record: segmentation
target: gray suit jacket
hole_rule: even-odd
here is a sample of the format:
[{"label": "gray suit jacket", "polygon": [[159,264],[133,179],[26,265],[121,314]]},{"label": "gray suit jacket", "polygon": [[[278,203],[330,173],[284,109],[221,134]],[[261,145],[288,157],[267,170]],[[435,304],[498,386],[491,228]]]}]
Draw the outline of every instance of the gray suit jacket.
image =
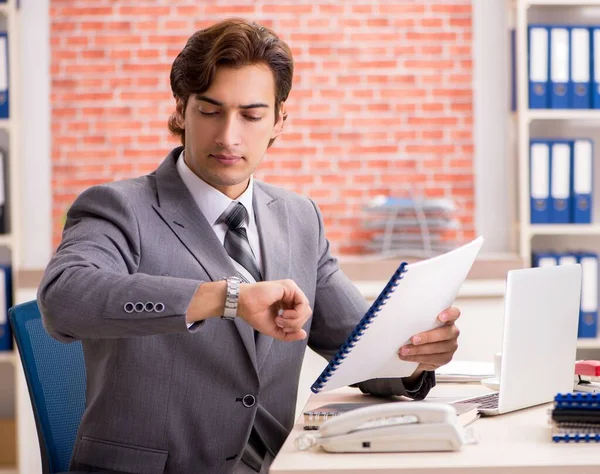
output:
[{"label": "gray suit jacket", "polygon": [[[47,268],[37,297],[48,333],[62,341],[82,340],[87,370],[87,405],[77,437],[70,468],[84,470],[94,468],[151,474],[192,472],[227,473],[238,463],[253,424],[273,454],[277,453],[293,425],[298,380],[306,344],[330,359],[367,309],[368,304],[339,268],[335,259],[330,255],[320,212],[311,200],[255,180],[254,205],[260,237],[266,280],[292,278],[307,295],[314,313],[305,326],[309,339],[288,344],[260,334],[255,342],[252,328],[242,320],[229,321],[211,317],[196,333],[186,330],[185,312],[200,282],[217,280],[236,273],[227,254],[177,173],[175,164],[182,148],[175,148],[155,172],[144,177],[92,187],[81,194],[68,212],[62,242]],[[399,378],[367,383],[361,389],[386,395],[406,393]],[[413,395],[421,399],[435,382],[430,373]]]}]

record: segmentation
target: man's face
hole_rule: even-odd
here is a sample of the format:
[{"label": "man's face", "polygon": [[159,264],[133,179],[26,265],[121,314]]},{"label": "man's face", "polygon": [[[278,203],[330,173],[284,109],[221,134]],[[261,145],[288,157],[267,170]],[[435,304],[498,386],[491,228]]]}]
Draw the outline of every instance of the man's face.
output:
[{"label": "man's face", "polygon": [[275,121],[275,86],[273,74],[266,64],[257,64],[237,68],[225,67],[218,68],[211,86],[203,93],[190,95],[185,112],[182,116],[182,104],[178,103],[178,121],[180,126],[185,129],[185,161],[192,171],[203,180],[234,200],[245,191],[250,176],[262,161],[270,140],[277,136],[283,123],[282,112]]}]

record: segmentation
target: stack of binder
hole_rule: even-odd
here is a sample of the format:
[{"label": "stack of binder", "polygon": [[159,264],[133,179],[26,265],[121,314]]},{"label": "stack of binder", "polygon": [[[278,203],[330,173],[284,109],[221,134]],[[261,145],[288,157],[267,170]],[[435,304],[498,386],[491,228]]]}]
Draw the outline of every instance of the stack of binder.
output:
[{"label": "stack of binder", "polygon": [[551,412],[550,418],[550,422],[552,426],[552,441],[557,442],[600,442],[600,394],[592,393],[568,393],[566,394],[556,394],[554,401],[554,407]]},{"label": "stack of binder", "polygon": [[600,26],[530,25],[528,29],[528,51],[529,109],[581,109],[600,108]]},{"label": "stack of binder", "polygon": [[593,142],[588,139],[531,139],[530,144],[530,215],[532,224],[588,224],[592,222],[593,173]]},{"label": "stack of binder", "polygon": [[0,119],[7,119],[10,117],[9,108],[9,79],[8,34],[5,32],[0,32]]},{"label": "stack of binder", "polygon": [[10,325],[8,321],[8,310],[12,305],[12,282],[11,267],[8,265],[0,265],[0,351],[8,351],[12,350],[12,334],[10,329]]},{"label": "stack of binder", "polygon": [[532,263],[534,267],[540,267],[580,263],[582,267],[582,284],[581,301],[579,317],[578,334],[578,338],[596,338],[598,334],[598,254],[593,252],[584,251],[574,252],[556,252],[547,251],[543,252],[534,252],[532,256]]},{"label": "stack of binder", "polygon": [[382,254],[401,254],[405,256],[411,255],[424,257],[449,251],[457,247],[456,234],[460,227],[459,222],[453,217],[456,207],[453,201],[448,199],[409,198],[377,196],[366,207],[367,217],[363,226],[372,233],[371,241],[367,245],[368,250]]}]

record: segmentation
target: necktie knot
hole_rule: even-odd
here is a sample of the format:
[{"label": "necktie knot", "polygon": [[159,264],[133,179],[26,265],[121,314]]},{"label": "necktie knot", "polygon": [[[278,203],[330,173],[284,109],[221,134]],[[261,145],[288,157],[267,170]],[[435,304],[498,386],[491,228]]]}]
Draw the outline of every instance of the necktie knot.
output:
[{"label": "necktie knot", "polygon": [[220,220],[225,222],[229,229],[236,230],[240,228],[244,223],[246,219],[247,215],[247,211],[243,204],[233,201],[223,213],[220,218]]},{"label": "necktie knot", "polygon": [[262,277],[249,242],[247,232],[244,223],[247,217],[248,213],[243,204],[233,201],[218,219],[219,223],[225,222],[228,227],[224,240],[224,245],[225,249],[231,258],[239,265],[238,272],[244,281],[261,281]]}]

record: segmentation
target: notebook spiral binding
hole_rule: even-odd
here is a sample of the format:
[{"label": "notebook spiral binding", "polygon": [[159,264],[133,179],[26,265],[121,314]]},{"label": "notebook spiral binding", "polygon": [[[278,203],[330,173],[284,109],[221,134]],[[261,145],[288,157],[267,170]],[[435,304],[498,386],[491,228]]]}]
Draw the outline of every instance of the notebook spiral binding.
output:
[{"label": "notebook spiral binding", "polygon": [[557,394],[554,400],[556,409],[571,409],[575,408],[580,409],[585,409],[600,410],[600,393],[568,393],[564,394]]},{"label": "notebook spiral binding", "polygon": [[311,387],[312,393],[319,393],[337,368],[347,356],[382,308],[387,302],[407,271],[407,263],[403,261],[369,309],[343,344],[324,370],[322,374]]},{"label": "notebook spiral binding", "polygon": [[556,443],[561,442],[577,442],[575,443],[584,442],[586,443],[593,442],[597,443],[600,442],[600,434],[580,434],[566,433],[564,434],[558,434],[552,436],[552,441]]}]

